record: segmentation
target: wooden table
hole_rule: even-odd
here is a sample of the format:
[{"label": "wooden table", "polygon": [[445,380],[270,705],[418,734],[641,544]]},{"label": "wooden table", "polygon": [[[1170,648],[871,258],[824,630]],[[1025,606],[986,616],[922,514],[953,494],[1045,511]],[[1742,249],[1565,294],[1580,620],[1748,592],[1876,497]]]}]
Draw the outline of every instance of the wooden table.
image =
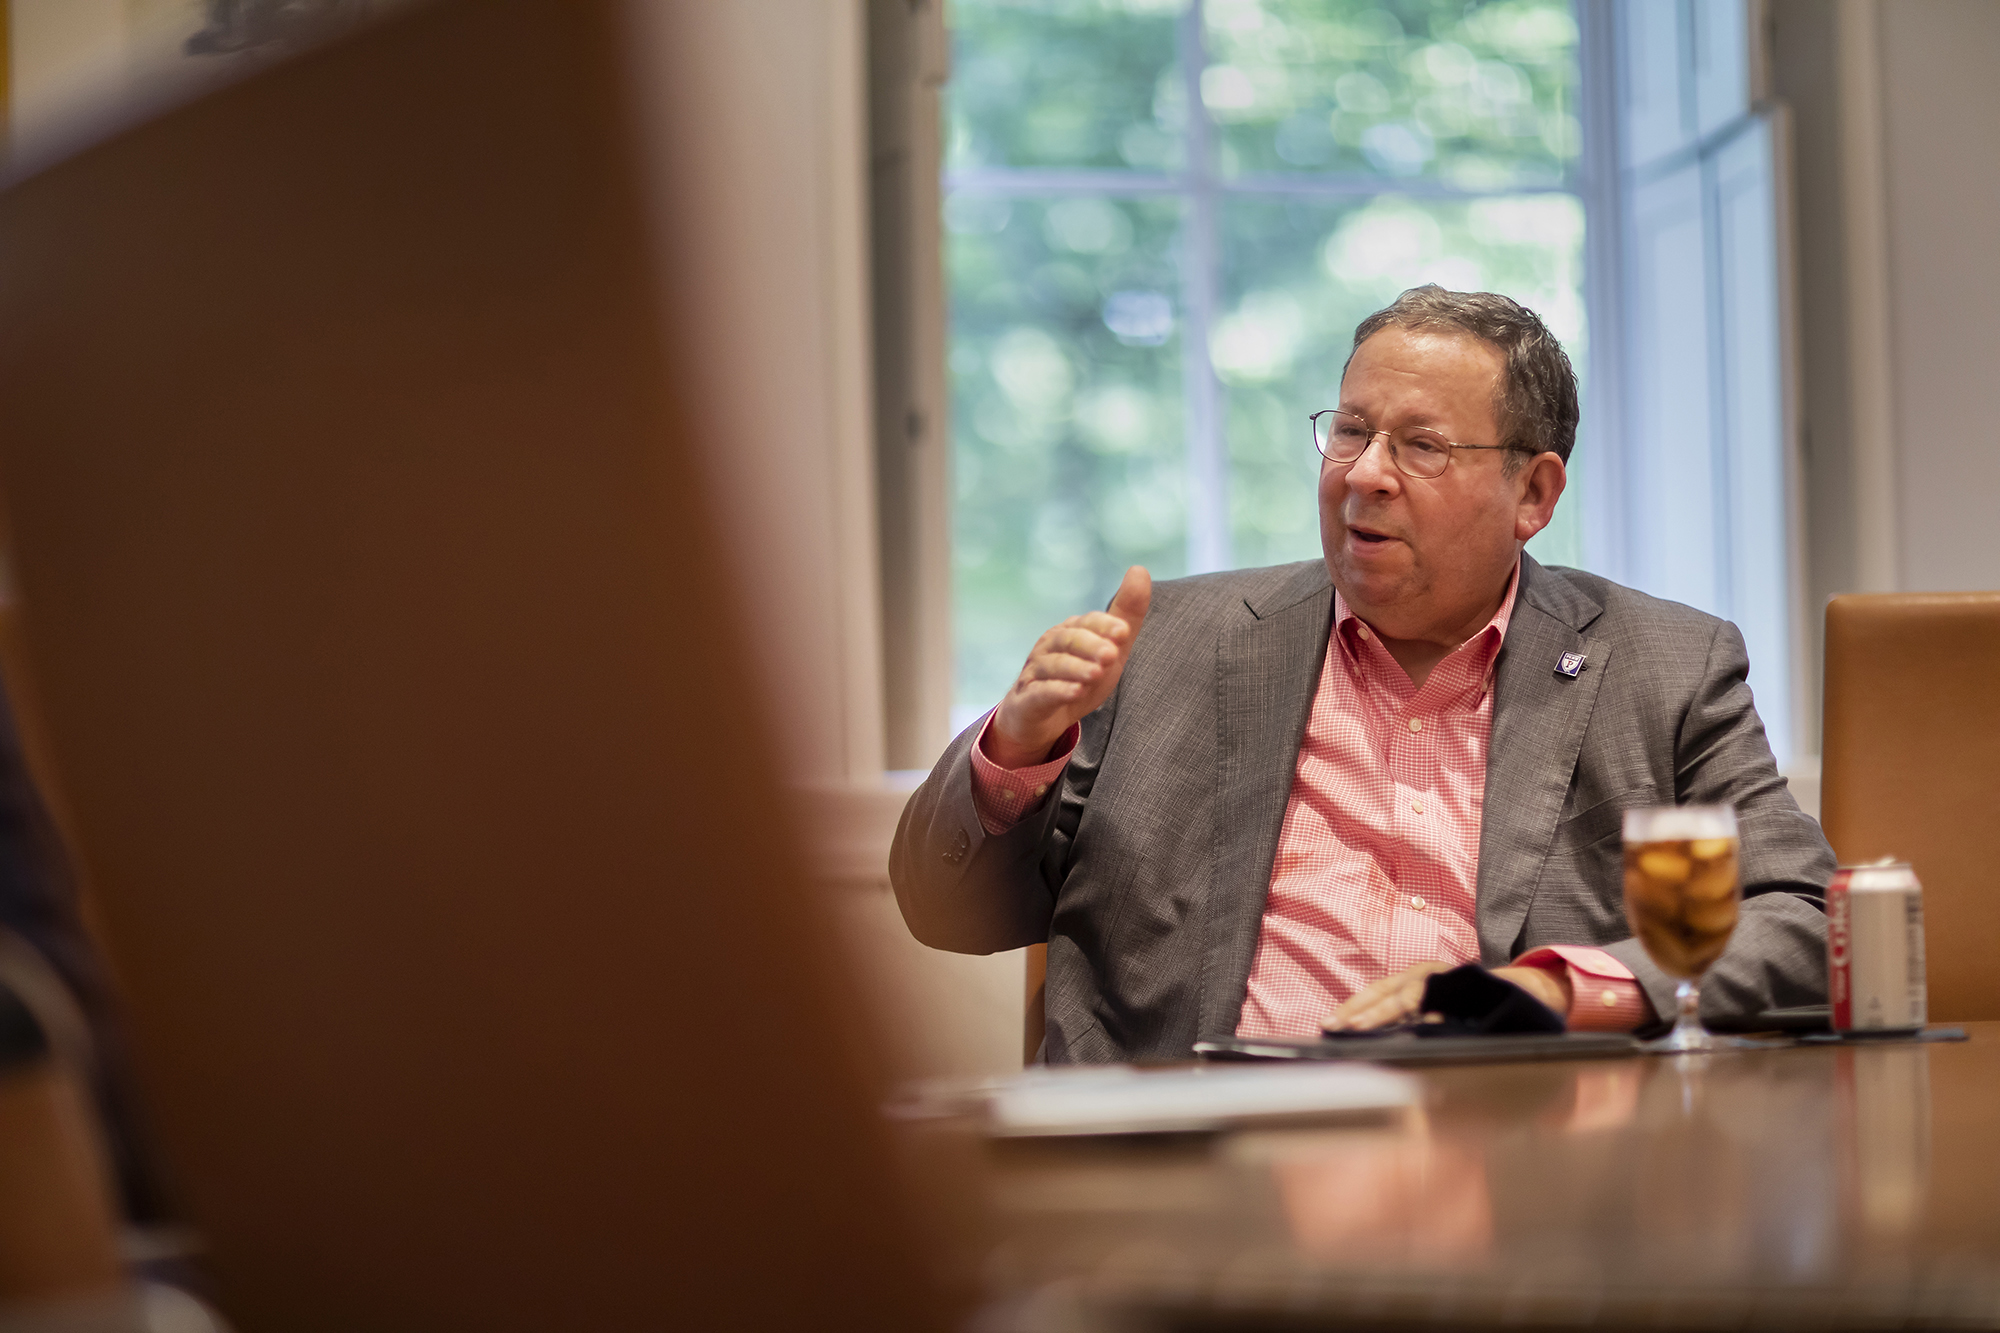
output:
[{"label": "wooden table", "polygon": [[1967,1043],[1800,1048],[1692,1057],[1452,1067],[1421,1071],[1423,1108],[1387,1120],[1168,1140],[985,1143],[968,1123],[931,1127],[915,1145],[926,1176],[960,1213],[950,1265],[962,1288],[996,1304],[992,1327],[1291,1328],[1333,1323],[1571,1328],[1592,1325],[1699,1328],[2000,1326],[2000,1023],[1980,1023]]}]

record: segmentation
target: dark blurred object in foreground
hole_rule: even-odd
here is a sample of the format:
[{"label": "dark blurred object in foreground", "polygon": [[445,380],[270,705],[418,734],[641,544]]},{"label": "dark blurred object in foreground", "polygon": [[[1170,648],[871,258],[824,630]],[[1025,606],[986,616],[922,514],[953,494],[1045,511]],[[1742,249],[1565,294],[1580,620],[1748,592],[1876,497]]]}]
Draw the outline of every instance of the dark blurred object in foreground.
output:
[{"label": "dark blurred object in foreground", "polygon": [[66,852],[29,773],[8,695],[0,688],[0,927],[13,932],[47,962],[88,1021],[90,1046],[88,1071],[96,1108],[103,1120],[123,1207],[131,1222],[159,1226],[172,1218],[146,1145],[123,1037],[108,978],[82,921],[75,881]]},{"label": "dark blurred object in foreground", "polygon": [[127,1284],[119,1252],[117,1214],[109,1168],[79,1065],[86,1039],[83,1021],[57,975],[19,936],[0,930],[0,1307],[59,1308],[79,1318],[115,1317],[126,1307],[120,1297]]},{"label": "dark blurred object in foreground", "polygon": [[809,895],[746,664],[755,652],[719,550],[694,451],[721,386],[676,376],[695,327],[680,214],[648,216],[647,198],[699,209],[678,161],[650,158],[636,118],[621,6],[572,0],[463,0],[431,5],[254,77],[50,168],[0,195],[0,467],[20,593],[22,647],[59,786],[130,1007],[134,1050],[169,1169],[209,1247],[223,1309],[242,1329],[913,1328],[930,1319],[844,992],[832,934]]}]

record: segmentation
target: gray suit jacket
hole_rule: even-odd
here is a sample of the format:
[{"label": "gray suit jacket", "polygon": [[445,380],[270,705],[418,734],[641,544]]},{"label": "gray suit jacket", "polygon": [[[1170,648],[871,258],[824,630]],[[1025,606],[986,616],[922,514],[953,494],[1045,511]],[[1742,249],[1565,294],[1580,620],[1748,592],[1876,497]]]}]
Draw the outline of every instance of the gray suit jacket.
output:
[{"label": "gray suit jacket", "polygon": [[[1244,997],[1296,760],[1331,630],[1332,587],[1321,561],[1162,582],[1117,692],[1089,717],[1057,792],[1006,834],[986,836],[971,801],[970,730],[955,740],[905,809],[891,855],[891,876],[907,925],[925,944],[980,954],[1048,941],[1047,1058],[1054,1062],[1185,1056],[1196,1039],[1232,1033]],[[1745,905],[1730,948],[1703,984],[1703,1015],[1726,1025],[1768,1008],[1824,1001],[1824,892],[1836,863],[1818,824],[1799,810],[1779,775],[1752,702],[1743,639],[1732,624],[1574,570],[1545,568],[1524,555],[1516,604],[1498,661],[1476,897],[1482,962],[1497,966],[1540,944],[1597,944],[1634,970],[1659,1014],[1672,1014],[1674,986],[1629,935],[1622,908],[1621,813],[1626,807],[1732,801],[1739,812]],[[1586,665],[1574,680],[1553,670],[1564,651],[1584,652]]]}]

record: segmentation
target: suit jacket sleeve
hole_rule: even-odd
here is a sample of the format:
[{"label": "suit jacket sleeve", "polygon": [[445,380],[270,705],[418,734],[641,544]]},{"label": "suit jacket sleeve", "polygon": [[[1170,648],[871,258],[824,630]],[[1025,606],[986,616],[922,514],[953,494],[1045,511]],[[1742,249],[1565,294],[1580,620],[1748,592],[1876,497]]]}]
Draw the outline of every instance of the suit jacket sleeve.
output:
[{"label": "suit jacket sleeve", "polygon": [[964,953],[991,953],[1047,942],[1057,890],[1110,734],[1119,698],[1115,693],[1082,722],[1082,732],[1069,763],[1048,799],[1001,835],[986,834],[972,797],[971,750],[981,730],[977,722],[955,739],[905,807],[890,851],[890,878],[906,923],[917,940],[933,947]]},{"label": "suit jacket sleeve", "polygon": [[[1736,807],[1741,841],[1742,912],[1727,952],[1702,983],[1703,1014],[1725,1022],[1747,1022],[1766,1009],[1821,1002],[1825,1000],[1824,891],[1835,869],[1835,858],[1818,824],[1799,810],[1776,766],[1747,685],[1748,659],[1741,633],[1727,621],[1716,623],[1703,674],[1675,740],[1675,804],[1730,802]],[[1654,965],[1636,938],[1604,946],[1635,973],[1659,1015],[1673,1015],[1677,982]]]}]

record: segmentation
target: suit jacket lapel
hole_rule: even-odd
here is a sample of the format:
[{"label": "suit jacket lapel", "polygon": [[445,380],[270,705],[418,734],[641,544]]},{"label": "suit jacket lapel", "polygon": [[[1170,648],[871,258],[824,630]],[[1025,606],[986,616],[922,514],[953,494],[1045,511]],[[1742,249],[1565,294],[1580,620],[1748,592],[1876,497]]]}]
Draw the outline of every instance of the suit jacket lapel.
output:
[{"label": "suit jacket lapel", "polygon": [[1254,605],[1248,599],[1225,625],[1218,640],[1215,678],[1217,741],[1216,853],[1207,906],[1199,1021],[1202,1036],[1233,1035],[1258,939],[1278,839],[1296,767],[1297,757],[1327,647],[1331,618],[1332,588],[1323,565],[1316,562]]},{"label": "suit jacket lapel", "polygon": [[[1495,670],[1493,718],[1483,806],[1476,907],[1482,961],[1492,965],[1507,962],[1528,911],[1556,829],[1610,653],[1609,643],[1585,634],[1603,608],[1573,585],[1524,554],[1516,604]],[[1582,672],[1573,679],[1554,670],[1563,652],[1584,653]]]}]

